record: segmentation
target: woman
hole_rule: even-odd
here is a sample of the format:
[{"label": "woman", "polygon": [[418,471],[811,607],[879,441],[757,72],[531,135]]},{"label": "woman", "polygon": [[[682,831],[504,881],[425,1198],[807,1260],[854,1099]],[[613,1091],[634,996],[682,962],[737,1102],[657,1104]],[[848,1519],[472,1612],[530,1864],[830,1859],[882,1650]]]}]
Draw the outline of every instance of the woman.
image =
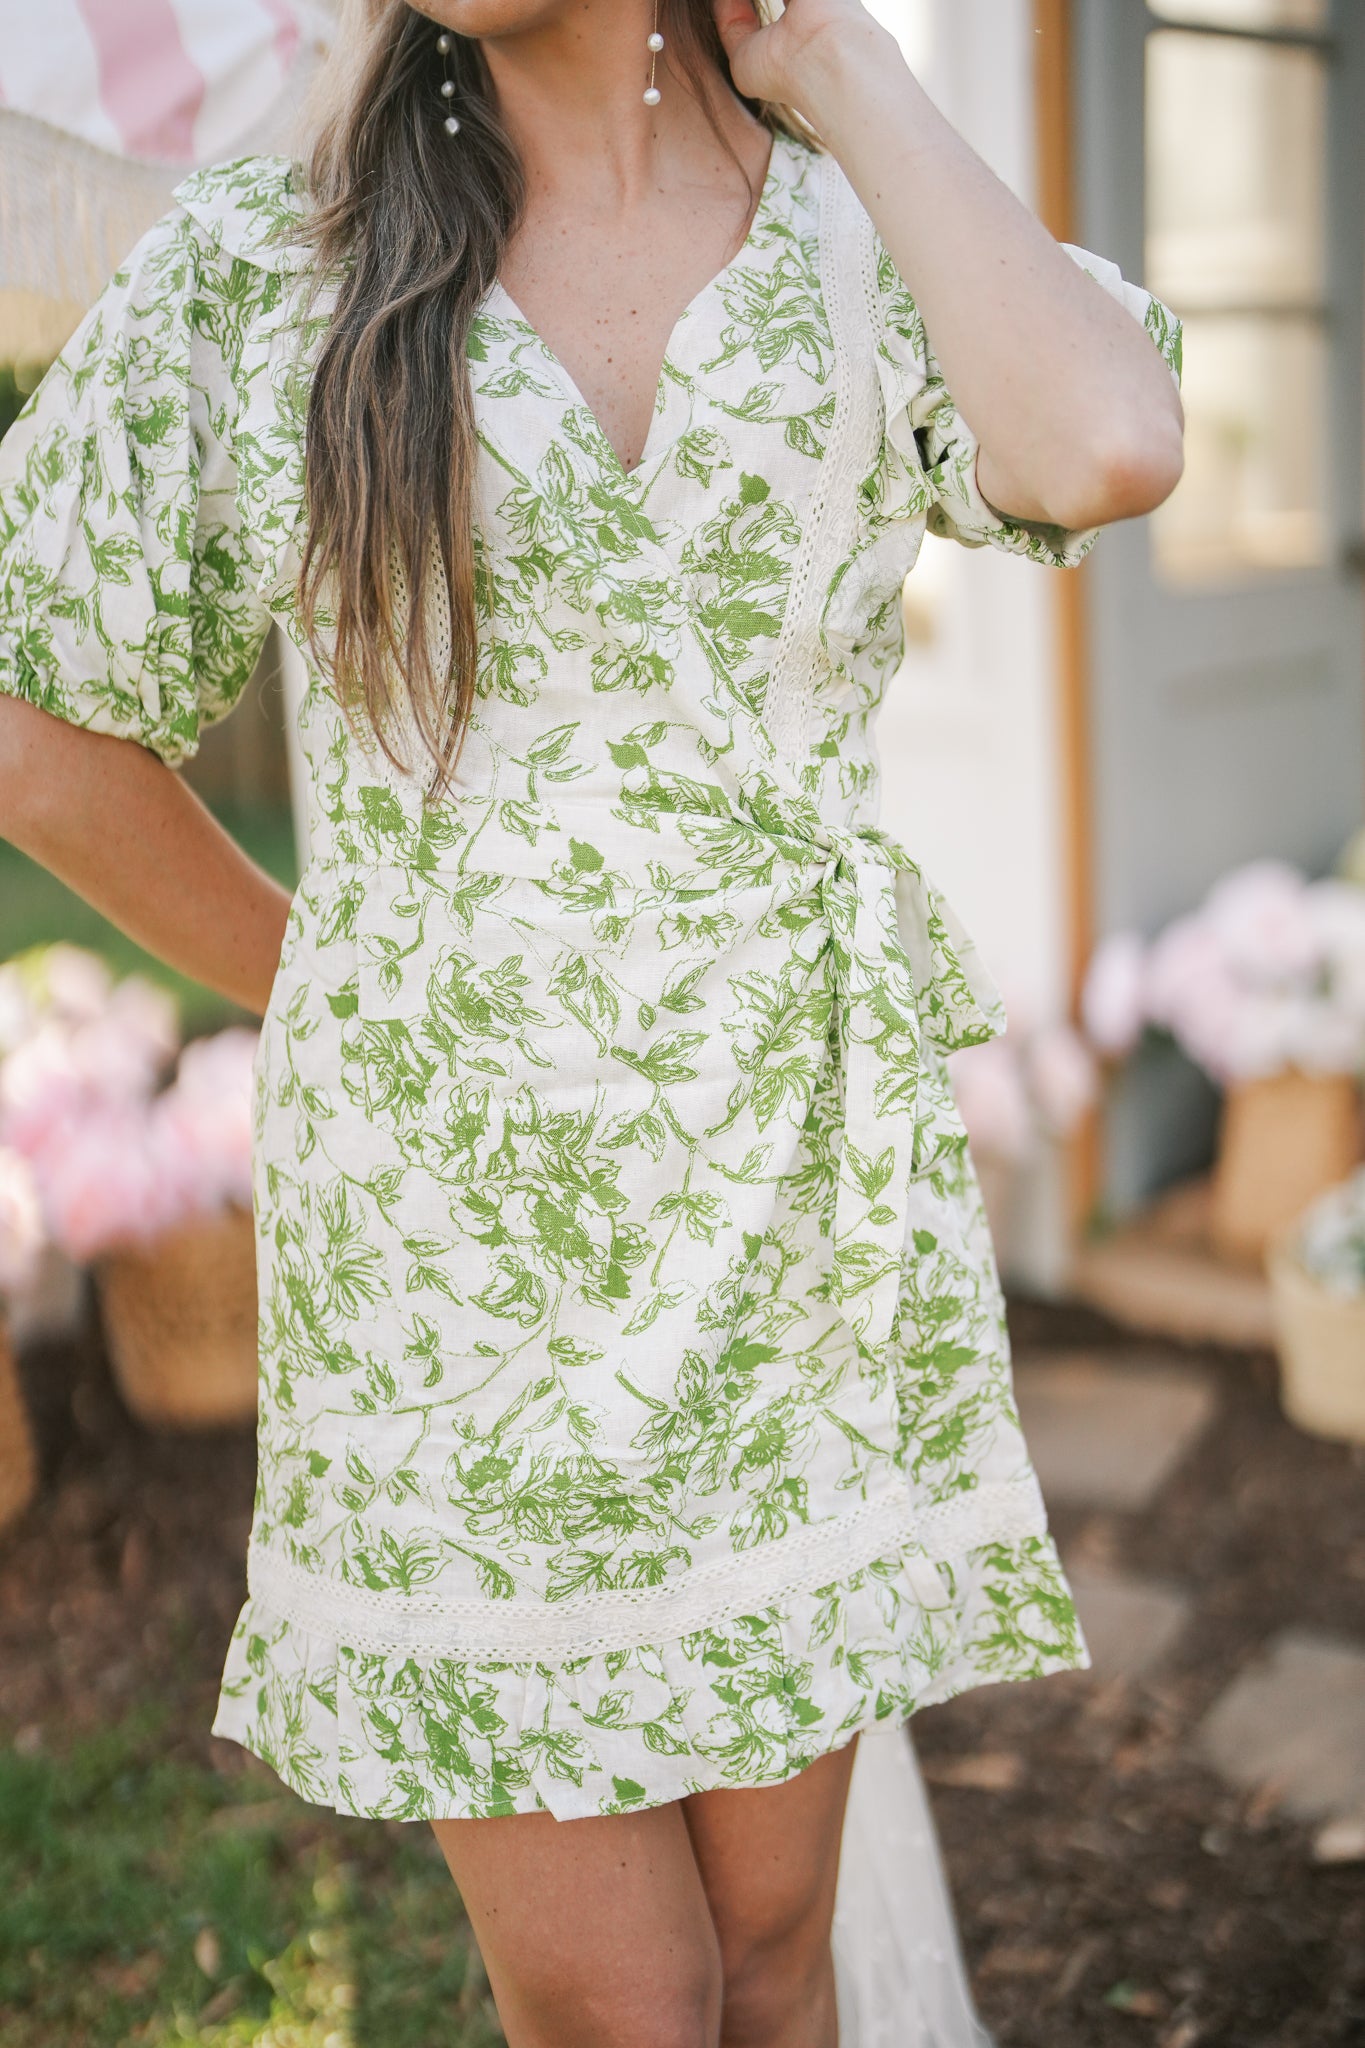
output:
[{"label": "woman", "polygon": [[[1012,1406],[998,1282],[941,1054],[998,1028],[998,1007],[962,933],[906,853],[877,829],[872,718],[901,651],[899,591],[925,528],[1069,565],[1104,524],[1158,504],[1180,473],[1177,323],[1101,260],[1061,250],[944,123],[859,0],[797,0],[767,25],[741,0],[365,0],[307,177],[261,158],[194,177],[95,310],[6,445],[0,523],[0,811],[5,831],[165,959],[266,1016],[258,1065],[262,1408],[250,1599],[231,1647],[218,1723],[307,1796],[349,1812],[431,1819],[472,1916],[513,2048],[834,2043],[829,1919],[855,1738],[963,1687],[1086,1661]],[[255,870],[167,770],[244,688],[272,616],[308,651],[313,854],[293,902]]]}]

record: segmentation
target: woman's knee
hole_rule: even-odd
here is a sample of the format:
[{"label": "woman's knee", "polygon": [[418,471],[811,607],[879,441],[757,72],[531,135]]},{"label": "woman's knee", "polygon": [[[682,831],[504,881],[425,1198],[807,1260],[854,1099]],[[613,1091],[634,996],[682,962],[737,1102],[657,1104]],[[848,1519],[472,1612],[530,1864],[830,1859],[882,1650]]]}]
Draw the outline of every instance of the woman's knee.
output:
[{"label": "woman's knee", "polygon": [[716,1930],[681,1811],[676,1802],[637,1813],[556,1821],[547,1813],[437,1823],[438,1834],[478,1940],[510,2048],[718,2048],[721,2003],[721,1962]]},{"label": "woman's knee", "polygon": [[[601,2007],[589,2016],[583,2034],[574,2036],[574,2048],[593,2048],[720,2048],[722,2006],[719,1973],[704,1995],[657,1989],[647,1990],[639,2001],[620,2006]],[[559,2048],[566,2040],[561,2021],[545,2039],[545,2048]]]},{"label": "woman's knee", "polygon": [[676,1942],[665,1952],[643,1953],[637,1967],[619,1971],[586,1969],[568,1980],[561,1968],[541,1983],[522,1981],[515,1996],[523,2024],[510,2012],[502,2013],[510,2048],[720,2048],[723,1986],[720,1958],[716,1944],[699,1939]]},{"label": "woman's knee", "polygon": [[728,1947],[723,1966],[722,2048],[769,2048],[796,2041],[817,2043],[831,2037],[834,1994],[833,1966],[828,1934],[821,1921]]}]

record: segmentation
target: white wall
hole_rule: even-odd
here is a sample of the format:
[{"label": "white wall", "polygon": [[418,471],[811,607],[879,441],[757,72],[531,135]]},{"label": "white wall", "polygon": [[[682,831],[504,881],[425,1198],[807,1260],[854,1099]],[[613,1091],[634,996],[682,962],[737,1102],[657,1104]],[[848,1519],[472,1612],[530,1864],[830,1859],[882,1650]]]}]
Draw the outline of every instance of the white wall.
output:
[{"label": "white wall", "polygon": [[[907,587],[910,628],[921,633],[889,690],[879,729],[885,788],[883,822],[928,869],[963,916],[1016,1014],[1049,1020],[1065,1012],[1067,971],[1054,599],[1054,573],[989,549],[971,550],[929,537]],[[1032,23],[1028,0],[869,0],[870,10],[898,35],[909,61],[937,105],[1010,187],[1032,206],[1035,188]],[[1058,1284],[1064,1269],[1067,1232],[1060,1173],[1055,1160],[1031,1176],[1016,1202],[1004,1260],[1015,1276],[1041,1288]]]}]

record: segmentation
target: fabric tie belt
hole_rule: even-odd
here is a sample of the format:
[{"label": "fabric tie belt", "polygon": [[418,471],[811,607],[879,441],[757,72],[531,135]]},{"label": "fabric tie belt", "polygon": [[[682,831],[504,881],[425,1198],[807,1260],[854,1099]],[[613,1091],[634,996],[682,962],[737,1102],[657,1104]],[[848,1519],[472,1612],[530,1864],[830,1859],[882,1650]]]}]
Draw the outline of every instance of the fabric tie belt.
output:
[{"label": "fabric tie belt", "polygon": [[[946,902],[899,843],[876,826],[833,826],[776,761],[738,776],[738,800],[702,806],[678,801],[666,784],[626,790],[632,809],[670,815],[685,836],[706,845],[712,868],[716,838],[727,841],[739,825],[760,859],[785,859],[806,876],[816,911],[793,941],[794,954],[823,983],[835,1006],[844,1098],[844,1129],[834,1203],[832,1297],[861,1342],[875,1356],[888,1344],[895,1326],[903,1259],[916,1225],[917,1186],[921,1192],[924,1230],[933,1231],[943,1207],[932,1186],[932,1156],[920,1127],[934,1114],[921,1095],[926,1045],[943,1054],[985,1041],[1004,1027],[1001,1001],[969,938]],[[526,851],[519,839],[507,851]]]},{"label": "fabric tie belt", "polygon": [[[876,1356],[894,1331],[904,1252],[912,1230],[918,1127],[925,1112],[919,1099],[926,1043],[944,1054],[986,1040],[1003,1028],[1003,1006],[968,937],[941,895],[898,843],[875,827],[832,828],[807,800],[782,794],[777,820],[770,785],[761,808],[764,833],[802,865],[819,864],[818,890],[823,914],[797,942],[797,951],[814,966],[824,957],[835,1002],[844,1087],[844,1132],[839,1164],[833,1236],[833,1295],[862,1345]],[[926,1201],[926,1222],[931,1224],[941,1204]]]}]

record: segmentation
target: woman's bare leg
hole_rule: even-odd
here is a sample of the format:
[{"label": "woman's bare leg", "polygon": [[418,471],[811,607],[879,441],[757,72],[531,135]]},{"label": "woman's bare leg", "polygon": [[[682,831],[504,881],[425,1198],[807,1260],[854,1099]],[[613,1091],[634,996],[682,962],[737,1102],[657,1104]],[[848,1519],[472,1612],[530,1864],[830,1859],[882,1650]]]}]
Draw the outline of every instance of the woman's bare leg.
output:
[{"label": "woman's bare leg", "polygon": [[857,1738],[781,1785],[759,1789],[720,1790],[691,1796],[680,1802],[719,1942],[723,1977],[722,2048],[837,2048],[838,2033],[830,1942],[841,1832]]},{"label": "woman's bare leg", "polygon": [[721,1959],[687,1824],[676,1802],[633,1814],[562,1821],[542,1813],[432,1824],[479,1941],[509,2048],[716,2048],[720,2039]]},{"label": "woman's bare leg", "polygon": [[838,2048],[830,1940],[841,1833],[855,1746],[852,1742],[777,1787],[713,1791],[634,1814],[560,1822],[545,1814],[433,1824],[479,1943],[510,2048]]}]

